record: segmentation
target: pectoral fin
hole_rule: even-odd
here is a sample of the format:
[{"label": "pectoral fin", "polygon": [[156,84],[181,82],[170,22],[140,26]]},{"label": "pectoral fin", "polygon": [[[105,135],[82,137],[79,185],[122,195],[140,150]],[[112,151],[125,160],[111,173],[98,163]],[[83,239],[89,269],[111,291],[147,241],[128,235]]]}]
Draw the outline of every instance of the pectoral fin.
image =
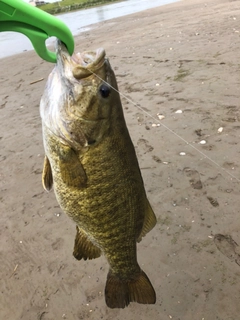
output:
[{"label": "pectoral fin", "polygon": [[59,149],[59,167],[62,180],[70,187],[74,187],[79,188],[84,187],[86,186],[87,178],[85,171],[75,151],[68,146],[61,144],[60,148]]},{"label": "pectoral fin", "polygon": [[150,231],[153,229],[156,224],[156,217],[154,213],[148,200],[147,201],[147,206],[144,219],[143,226],[140,235],[137,240],[137,242],[140,242],[145,235]]},{"label": "pectoral fin", "polygon": [[53,183],[53,180],[51,166],[49,160],[47,156],[45,156],[44,161],[42,177],[42,183],[43,187],[46,191],[50,191],[52,187]]},{"label": "pectoral fin", "polygon": [[82,229],[77,226],[76,228],[77,230],[76,238],[75,239],[75,243],[74,247],[73,256],[78,260],[84,259],[85,260],[89,259],[93,259],[101,256],[101,250],[92,243],[88,238],[86,234]]}]

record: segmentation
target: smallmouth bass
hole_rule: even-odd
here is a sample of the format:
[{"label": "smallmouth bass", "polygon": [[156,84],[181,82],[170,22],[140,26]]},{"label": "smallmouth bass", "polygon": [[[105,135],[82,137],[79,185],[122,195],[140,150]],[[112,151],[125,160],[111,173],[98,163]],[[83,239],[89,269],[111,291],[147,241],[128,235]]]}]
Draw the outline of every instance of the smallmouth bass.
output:
[{"label": "smallmouth bass", "polygon": [[147,276],[141,269],[137,261],[137,243],[156,225],[156,218],[148,201],[136,155],[125,121],[115,76],[103,49],[75,54],[71,58],[63,43],[57,42],[57,64],[48,79],[40,104],[40,110],[42,121],[45,156],[42,180],[44,188],[49,191],[53,185],[57,201],[61,208],[76,224],[77,231],[73,254],[76,259],[81,260],[94,259],[103,254],[109,263],[110,268],[107,278],[105,290],[105,300],[108,307],[113,308],[124,308],[132,301],[144,304],[154,304],[156,300],[155,292],[151,283]]}]

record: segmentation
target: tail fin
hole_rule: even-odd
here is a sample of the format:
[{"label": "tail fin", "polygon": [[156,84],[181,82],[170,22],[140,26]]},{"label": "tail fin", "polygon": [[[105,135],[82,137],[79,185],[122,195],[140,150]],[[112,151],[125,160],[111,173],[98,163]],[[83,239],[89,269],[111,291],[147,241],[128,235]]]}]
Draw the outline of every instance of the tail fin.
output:
[{"label": "tail fin", "polygon": [[146,274],[142,271],[130,279],[126,280],[121,279],[115,275],[110,271],[108,275],[105,290],[105,298],[107,306],[111,308],[124,308],[129,305],[130,302],[137,302],[143,304],[155,304],[156,300],[156,295],[153,287],[151,283]]}]

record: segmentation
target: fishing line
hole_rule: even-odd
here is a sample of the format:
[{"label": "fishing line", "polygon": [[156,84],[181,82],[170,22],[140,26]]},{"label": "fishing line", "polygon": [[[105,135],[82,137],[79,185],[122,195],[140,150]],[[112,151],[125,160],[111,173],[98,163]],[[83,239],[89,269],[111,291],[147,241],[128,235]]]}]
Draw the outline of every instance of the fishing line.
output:
[{"label": "fishing line", "polygon": [[103,79],[97,75],[97,74],[90,70],[89,71],[99,79],[102,81],[115,91],[119,93],[119,95],[125,98],[125,99],[136,107],[144,113],[162,126],[172,134],[176,136],[177,138],[181,140],[189,146],[207,159],[211,162],[217,167],[219,168],[230,176],[234,179],[240,182],[240,179],[239,179],[228,171],[228,170],[225,169],[219,164],[214,160],[208,156],[200,150],[190,143],[185,139],[170,128],[166,125],[159,121],[160,120],[156,118],[152,115],[146,111],[138,104],[116,89]]}]

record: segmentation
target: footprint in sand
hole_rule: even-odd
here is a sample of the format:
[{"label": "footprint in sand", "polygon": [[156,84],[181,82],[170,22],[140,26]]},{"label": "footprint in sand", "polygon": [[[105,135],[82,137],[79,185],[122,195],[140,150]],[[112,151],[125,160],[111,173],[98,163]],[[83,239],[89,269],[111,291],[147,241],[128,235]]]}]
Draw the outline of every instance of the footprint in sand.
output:
[{"label": "footprint in sand", "polygon": [[7,103],[7,101],[6,101],[0,105],[0,109],[6,108],[5,107]]},{"label": "footprint in sand", "polygon": [[218,201],[216,201],[218,200],[212,197],[208,196],[207,197],[207,198],[213,207],[218,207],[219,205]]},{"label": "footprint in sand", "polygon": [[187,167],[183,169],[183,171],[186,175],[189,179],[190,177],[189,181],[191,185],[193,188],[194,189],[202,189],[203,186],[202,185],[201,178],[200,180],[200,175],[198,171],[190,168],[188,167]]},{"label": "footprint in sand", "polygon": [[240,264],[240,256],[237,252],[238,248],[238,244],[234,241],[230,235],[228,235],[216,234],[214,237],[214,242],[217,248],[221,253],[227,257],[232,261],[236,262],[239,266]]},{"label": "footprint in sand", "polygon": [[9,96],[8,95],[6,96],[2,99],[2,101],[5,100],[1,105],[0,103],[0,109],[3,109],[6,105],[8,101],[7,99]]},{"label": "footprint in sand", "polygon": [[143,149],[144,153],[151,152],[154,148],[149,144],[147,140],[143,139],[139,139],[137,143],[138,146]]},{"label": "footprint in sand", "polygon": [[157,156],[153,155],[152,158],[155,162],[160,163],[162,163],[162,160]]},{"label": "footprint in sand", "polygon": [[64,241],[62,238],[58,238],[55,240],[56,241],[52,243],[52,246],[53,250],[58,250],[63,247]]}]

